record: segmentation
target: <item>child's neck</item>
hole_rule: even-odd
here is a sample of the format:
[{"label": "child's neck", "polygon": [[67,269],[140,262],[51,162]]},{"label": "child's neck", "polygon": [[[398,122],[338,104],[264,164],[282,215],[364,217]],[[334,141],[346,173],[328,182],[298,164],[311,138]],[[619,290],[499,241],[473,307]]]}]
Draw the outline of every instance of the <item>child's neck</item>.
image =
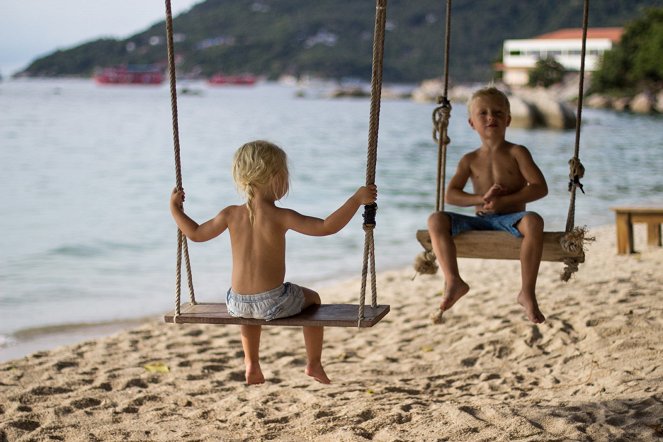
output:
[{"label": "child's neck", "polygon": [[254,199],[255,202],[259,204],[267,204],[274,205],[275,201],[275,198],[272,191],[268,192],[264,191],[261,189],[256,189]]},{"label": "child's neck", "polygon": [[487,150],[494,151],[499,149],[507,144],[506,140],[502,138],[498,139],[491,139],[486,138],[482,139],[482,148],[486,149]]}]

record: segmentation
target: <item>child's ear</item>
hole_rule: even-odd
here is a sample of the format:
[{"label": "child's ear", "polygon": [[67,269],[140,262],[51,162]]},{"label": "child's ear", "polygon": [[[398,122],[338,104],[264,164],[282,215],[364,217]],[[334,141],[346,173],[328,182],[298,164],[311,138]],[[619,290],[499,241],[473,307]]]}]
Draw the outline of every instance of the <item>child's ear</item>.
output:
[{"label": "child's ear", "polygon": [[468,123],[470,126],[470,127],[474,129],[474,125],[471,118],[468,118]]},{"label": "child's ear", "polygon": [[508,127],[509,127],[512,119],[511,115],[509,114],[507,118],[506,125]]}]

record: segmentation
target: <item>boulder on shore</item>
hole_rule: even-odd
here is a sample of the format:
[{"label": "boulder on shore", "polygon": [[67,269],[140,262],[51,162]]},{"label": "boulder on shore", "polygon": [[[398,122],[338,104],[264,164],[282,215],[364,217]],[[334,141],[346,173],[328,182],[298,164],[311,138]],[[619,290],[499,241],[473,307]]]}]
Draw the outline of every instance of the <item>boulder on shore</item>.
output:
[{"label": "boulder on shore", "polygon": [[652,95],[646,92],[642,92],[633,97],[630,103],[630,108],[632,112],[643,114],[647,114],[653,112],[655,103]]},{"label": "boulder on shore", "polygon": [[[511,114],[512,118],[511,127],[524,128],[532,128],[541,127],[562,130],[574,128],[576,123],[575,112],[567,103],[542,89],[527,89],[523,88],[511,92],[507,91],[511,107]],[[426,80],[412,92],[412,97],[415,101],[424,102],[436,102],[438,96],[443,94],[443,84],[441,80]],[[451,101],[465,102],[477,88],[472,88],[465,86],[455,86],[448,91],[448,96]]]},{"label": "boulder on shore", "polygon": [[530,103],[518,96],[511,96],[509,98],[511,113],[511,122],[510,126],[516,128],[533,128],[540,124],[542,118],[537,109]]},{"label": "boulder on shore", "polygon": [[587,107],[597,109],[608,109],[612,108],[612,99],[608,96],[600,94],[593,94],[587,97],[586,97],[584,102]]},{"label": "boulder on shore", "polygon": [[[567,103],[556,98],[542,89],[525,89],[514,91],[514,95],[519,97],[531,105],[534,119],[534,125],[528,127],[543,127],[561,130],[571,129],[575,127],[576,123],[576,116],[574,111]],[[511,96],[509,100],[513,101]],[[512,112],[512,120],[513,118],[513,110]]]}]

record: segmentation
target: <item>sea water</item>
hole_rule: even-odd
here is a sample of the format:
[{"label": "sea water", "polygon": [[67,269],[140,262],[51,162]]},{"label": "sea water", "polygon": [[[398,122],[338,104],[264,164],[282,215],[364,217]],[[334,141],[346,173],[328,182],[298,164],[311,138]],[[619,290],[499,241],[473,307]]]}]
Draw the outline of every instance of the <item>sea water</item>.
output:
[{"label": "sea water", "polygon": [[[0,186],[2,197],[0,223],[0,355],[21,337],[81,326],[158,316],[174,307],[176,228],[168,209],[169,196],[175,182],[172,120],[169,87],[99,86],[88,80],[24,80],[0,82]],[[325,218],[365,182],[370,99],[327,99],[312,93],[301,95],[296,88],[267,83],[251,87],[214,87],[193,83],[178,99],[180,145],[187,214],[201,222],[212,217],[224,206],[243,202],[230,177],[232,154],[242,143],[254,139],[268,139],[283,147],[290,157],[291,192],[280,204],[306,214]],[[403,100],[383,100],[381,110],[376,181],[379,187],[377,226],[375,233],[377,271],[410,265],[420,248],[414,237],[435,205],[437,146],[431,137],[433,105]],[[580,157],[586,168],[583,194],[578,191],[575,225],[599,226],[613,222],[612,205],[663,203],[663,135],[661,118],[584,109]],[[336,280],[360,275],[364,239],[361,212],[337,235],[316,239],[288,232],[287,279],[316,288]],[[547,230],[564,230],[569,203],[567,162],[573,155],[575,131],[513,129],[508,130],[508,140],[528,146],[548,181],[549,196],[529,206],[544,215]],[[197,300],[222,301],[230,280],[230,250],[227,234],[207,243],[189,243]],[[478,146],[478,136],[468,127],[466,106],[454,103],[449,131],[447,180],[461,155]],[[182,299],[187,299],[186,275],[183,271]]]}]

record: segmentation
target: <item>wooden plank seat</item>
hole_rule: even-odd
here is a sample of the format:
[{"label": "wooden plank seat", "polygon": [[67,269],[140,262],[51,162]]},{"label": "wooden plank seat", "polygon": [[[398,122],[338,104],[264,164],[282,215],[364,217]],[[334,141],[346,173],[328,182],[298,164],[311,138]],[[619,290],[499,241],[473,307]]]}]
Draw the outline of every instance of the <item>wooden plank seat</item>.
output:
[{"label": "wooden plank seat", "polygon": [[643,223],[647,224],[647,245],[654,247],[662,247],[661,225],[663,222],[663,207],[614,207],[610,209],[615,212],[616,220],[617,246],[617,254],[635,253],[633,233],[633,223]]},{"label": "wooden plank seat", "polygon": [[[522,240],[506,232],[498,231],[468,231],[454,237],[454,241],[457,251],[457,257],[462,258],[507,259],[519,259],[520,247]],[[581,263],[585,261],[585,253],[581,250],[577,253],[571,253],[566,251],[561,247],[560,240],[566,232],[544,232],[542,261],[562,262],[569,257]],[[417,230],[416,237],[426,251],[432,251],[432,245],[428,230]]]},{"label": "wooden plank seat", "polygon": [[[198,303],[194,305],[187,303],[180,306],[181,313],[177,318],[177,323],[220,324],[257,325],[288,326],[314,326],[337,327],[359,327],[364,328],[371,327],[379,322],[390,310],[390,305],[379,305],[375,308],[369,305],[364,306],[364,318],[358,326],[358,315],[359,305],[345,304],[326,304],[310,306],[299,314],[294,316],[267,321],[254,319],[239,318],[228,315],[226,303]],[[165,322],[172,324],[175,311],[171,311],[164,316]]]}]

